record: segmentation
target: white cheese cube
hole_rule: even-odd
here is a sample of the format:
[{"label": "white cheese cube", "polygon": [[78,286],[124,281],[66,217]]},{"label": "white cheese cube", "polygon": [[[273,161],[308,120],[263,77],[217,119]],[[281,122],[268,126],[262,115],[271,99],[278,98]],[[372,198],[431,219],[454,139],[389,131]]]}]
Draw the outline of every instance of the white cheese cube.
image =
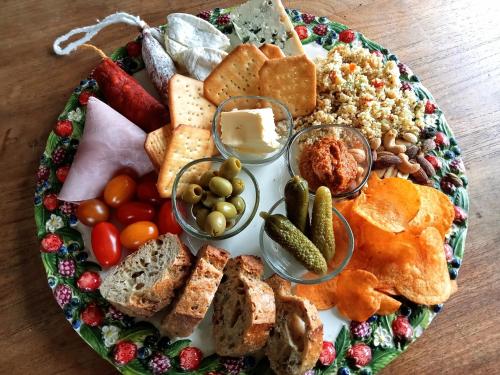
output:
[{"label": "white cheese cube", "polygon": [[221,133],[222,142],[226,145],[242,152],[258,154],[263,154],[272,152],[280,147],[278,140],[279,136],[276,132],[273,111],[270,107],[261,109],[237,110],[221,113]]}]

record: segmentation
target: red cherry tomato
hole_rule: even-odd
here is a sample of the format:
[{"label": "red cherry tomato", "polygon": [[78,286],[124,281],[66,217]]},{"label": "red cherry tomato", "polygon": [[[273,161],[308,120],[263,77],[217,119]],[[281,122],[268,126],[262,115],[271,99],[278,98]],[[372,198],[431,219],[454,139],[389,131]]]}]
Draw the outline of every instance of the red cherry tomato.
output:
[{"label": "red cherry tomato", "polygon": [[133,178],[126,174],[122,174],[115,177],[108,182],[104,190],[104,199],[106,203],[110,206],[115,208],[128,201],[131,200],[135,193],[136,189],[136,183]]},{"label": "red cherry tomato", "polygon": [[101,265],[107,267],[117,264],[120,260],[121,256],[121,249],[120,234],[116,226],[109,222],[101,222],[93,227],[91,234],[91,242],[93,251],[96,258]]},{"label": "red cherry tomato", "polygon": [[119,207],[116,212],[116,218],[120,223],[124,225],[128,225],[138,221],[152,221],[155,215],[155,210],[154,206],[148,203],[142,202],[131,201],[123,204]]},{"label": "red cherry tomato", "polygon": [[81,203],[78,207],[76,211],[76,215],[79,221],[88,226],[93,226],[100,222],[107,221],[109,217],[109,209],[106,204],[102,201],[98,199],[91,199]]},{"label": "red cherry tomato", "polygon": [[159,194],[156,186],[157,176],[156,172],[152,172],[140,178],[137,188],[137,196],[139,200],[145,202],[150,203],[155,205],[160,204],[162,200]]},{"label": "red cherry tomato", "polygon": [[171,233],[174,234],[182,234],[182,229],[176,220],[173,212],[171,200],[169,199],[164,202],[159,212],[158,219],[159,234]]},{"label": "red cherry tomato", "polygon": [[158,230],[157,226],[153,222],[147,221],[139,221],[129,225],[121,231],[120,238],[122,245],[130,250],[135,250],[146,242],[152,239],[156,239],[158,236]]}]

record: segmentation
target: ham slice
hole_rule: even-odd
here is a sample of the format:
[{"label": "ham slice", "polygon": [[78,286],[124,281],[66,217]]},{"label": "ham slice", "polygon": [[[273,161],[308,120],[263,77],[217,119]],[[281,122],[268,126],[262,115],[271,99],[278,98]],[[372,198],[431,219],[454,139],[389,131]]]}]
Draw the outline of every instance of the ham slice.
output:
[{"label": "ham slice", "polygon": [[154,169],[144,149],[146,134],[143,130],[106,104],[94,97],[90,97],[88,103],[84,131],[76,154],[68,175],[59,195],[59,199],[64,201],[77,202],[101,196],[103,190],[106,184],[114,175],[117,171],[127,167],[135,170],[139,176],[148,173]]}]

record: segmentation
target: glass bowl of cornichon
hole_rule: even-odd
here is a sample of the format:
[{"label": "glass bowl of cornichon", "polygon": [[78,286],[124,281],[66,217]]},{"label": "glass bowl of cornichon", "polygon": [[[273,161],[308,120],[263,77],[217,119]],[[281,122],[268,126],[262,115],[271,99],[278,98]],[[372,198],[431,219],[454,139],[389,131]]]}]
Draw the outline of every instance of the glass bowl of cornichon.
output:
[{"label": "glass bowl of cornichon", "polygon": [[299,176],[294,176],[285,186],[285,196],[274,204],[269,211],[259,213],[263,221],[260,233],[260,246],[265,260],[273,271],[291,282],[303,284],[317,284],[328,280],[339,274],[349,262],[354,248],[354,239],[352,231],[346,219],[333,207],[332,196],[329,189],[324,186],[319,187],[314,194],[309,193],[307,181]]},{"label": "glass bowl of cornichon", "polygon": [[257,181],[251,172],[243,166],[240,160],[234,157],[226,159],[214,157],[195,160],[185,165],[177,174],[174,180],[172,190],[172,205],[175,218],[186,233],[199,239],[208,240],[222,240],[235,236],[246,228],[255,216],[260,199],[260,192]]}]

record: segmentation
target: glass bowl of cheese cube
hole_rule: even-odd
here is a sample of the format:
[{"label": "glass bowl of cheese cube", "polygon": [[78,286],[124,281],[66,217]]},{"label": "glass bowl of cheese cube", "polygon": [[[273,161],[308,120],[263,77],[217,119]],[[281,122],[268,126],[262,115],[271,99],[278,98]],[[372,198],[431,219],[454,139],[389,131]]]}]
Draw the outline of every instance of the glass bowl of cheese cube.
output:
[{"label": "glass bowl of cheese cube", "polygon": [[260,96],[235,96],[226,100],[219,105],[213,118],[212,129],[216,146],[223,157],[235,156],[245,164],[261,165],[267,164],[279,158],[284,152],[292,133],[293,127],[292,117],[286,105],[276,99]]}]

